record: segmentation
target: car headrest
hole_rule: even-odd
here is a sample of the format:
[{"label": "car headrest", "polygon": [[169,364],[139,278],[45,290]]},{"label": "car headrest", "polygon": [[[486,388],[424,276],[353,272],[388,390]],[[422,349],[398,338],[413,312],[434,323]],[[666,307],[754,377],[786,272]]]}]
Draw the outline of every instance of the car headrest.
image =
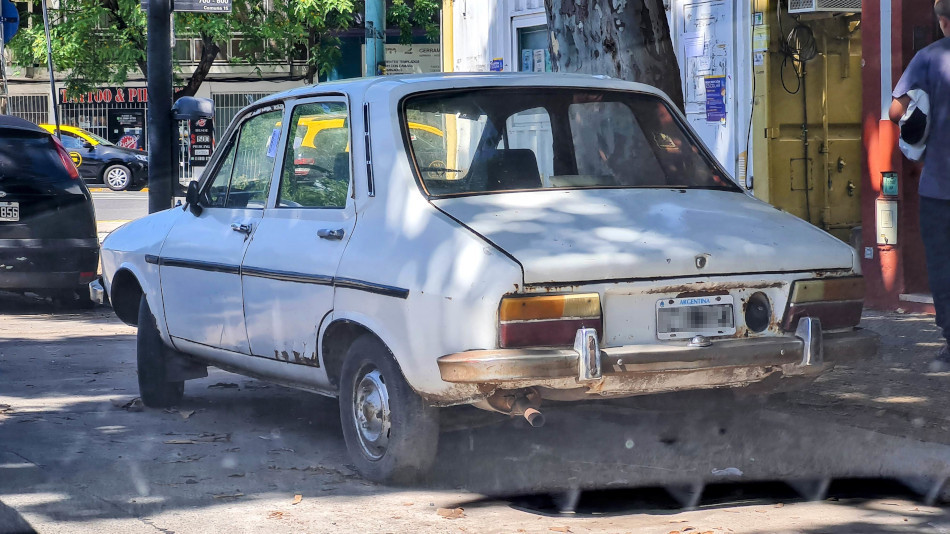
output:
[{"label": "car headrest", "polygon": [[486,189],[493,191],[527,189],[535,189],[543,187],[536,156],[530,149],[508,149],[496,151],[488,161],[486,166],[487,174]]}]

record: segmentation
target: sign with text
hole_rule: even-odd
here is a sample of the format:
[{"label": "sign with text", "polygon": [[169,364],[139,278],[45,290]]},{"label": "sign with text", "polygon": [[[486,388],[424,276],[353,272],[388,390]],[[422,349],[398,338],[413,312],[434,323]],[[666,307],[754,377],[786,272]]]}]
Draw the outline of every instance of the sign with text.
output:
[{"label": "sign with text", "polygon": [[213,13],[217,12],[228,13],[232,12],[232,0],[173,0],[173,11],[178,12],[192,12]]},{"label": "sign with text", "polygon": [[109,87],[98,89],[71,97],[67,97],[67,89],[59,89],[59,100],[60,104],[94,103],[100,104],[119,103],[147,103],[147,98],[148,92],[146,87]]},{"label": "sign with text", "polygon": [[442,71],[441,45],[435,44],[413,44],[409,45],[387,44],[385,48],[385,71],[387,75],[423,73],[437,73]]},{"label": "sign with text", "polygon": [[213,137],[214,131],[213,123],[212,119],[199,119],[190,121],[190,137],[189,157],[191,166],[205,166],[210,159],[214,145]]}]

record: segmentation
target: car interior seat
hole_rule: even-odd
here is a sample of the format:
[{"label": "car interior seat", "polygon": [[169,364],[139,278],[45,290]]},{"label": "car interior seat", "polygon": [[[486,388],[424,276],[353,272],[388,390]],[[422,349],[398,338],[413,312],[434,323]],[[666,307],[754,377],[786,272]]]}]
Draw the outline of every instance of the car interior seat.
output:
[{"label": "car interior seat", "polygon": [[486,171],[487,177],[486,190],[493,191],[531,189],[542,188],[542,182],[536,156],[530,149],[507,149],[495,151],[486,163]]}]

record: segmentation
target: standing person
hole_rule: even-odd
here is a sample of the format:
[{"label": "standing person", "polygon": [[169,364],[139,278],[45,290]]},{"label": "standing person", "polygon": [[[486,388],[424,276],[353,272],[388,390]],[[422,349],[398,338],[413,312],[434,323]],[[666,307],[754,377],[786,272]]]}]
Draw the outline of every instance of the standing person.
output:
[{"label": "standing person", "polygon": [[889,115],[891,120],[899,124],[911,102],[910,92],[915,89],[923,91],[929,96],[930,108],[928,116],[929,132],[926,142],[928,148],[923,156],[923,169],[919,183],[921,235],[925,246],[928,273],[936,314],[936,322],[944,337],[944,345],[936,357],[935,366],[950,366],[950,348],[946,345],[950,335],[950,37],[950,0],[936,0],[934,8],[944,38],[919,51],[910,63],[895,88]]}]

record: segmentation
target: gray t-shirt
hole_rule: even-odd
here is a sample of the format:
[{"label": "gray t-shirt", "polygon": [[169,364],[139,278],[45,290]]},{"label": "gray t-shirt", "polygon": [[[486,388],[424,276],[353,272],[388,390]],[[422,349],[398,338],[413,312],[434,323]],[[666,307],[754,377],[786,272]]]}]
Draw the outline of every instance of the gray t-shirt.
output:
[{"label": "gray t-shirt", "polygon": [[930,101],[930,113],[928,117],[930,129],[919,188],[919,195],[927,197],[950,200],[950,150],[945,149],[950,146],[950,38],[943,38],[918,52],[902,76],[893,92],[893,98],[900,98],[913,89],[921,89],[928,94]]}]

